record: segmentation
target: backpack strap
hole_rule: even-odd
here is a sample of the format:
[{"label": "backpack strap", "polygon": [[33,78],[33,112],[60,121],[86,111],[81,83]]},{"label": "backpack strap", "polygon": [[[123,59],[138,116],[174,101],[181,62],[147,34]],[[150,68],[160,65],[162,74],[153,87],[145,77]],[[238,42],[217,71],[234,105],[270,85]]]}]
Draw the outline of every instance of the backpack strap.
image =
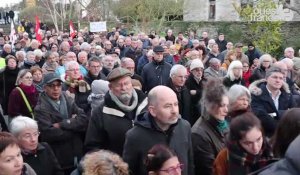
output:
[{"label": "backpack strap", "polygon": [[30,113],[32,118],[34,119],[33,111],[24,93],[20,87],[16,87],[19,91],[26,105],[28,110],[29,110]]}]

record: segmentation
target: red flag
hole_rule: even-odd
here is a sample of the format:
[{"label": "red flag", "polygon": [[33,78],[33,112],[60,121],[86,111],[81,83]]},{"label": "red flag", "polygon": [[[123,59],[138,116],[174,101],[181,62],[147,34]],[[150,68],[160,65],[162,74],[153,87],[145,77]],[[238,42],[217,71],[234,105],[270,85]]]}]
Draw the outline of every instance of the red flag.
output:
[{"label": "red flag", "polygon": [[35,21],[36,25],[35,28],[36,40],[38,40],[41,44],[42,42],[42,38],[39,32],[40,32],[40,22],[38,16],[35,16]]},{"label": "red flag", "polygon": [[76,36],[76,31],[74,27],[73,23],[70,19],[69,25],[70,31],[70,35],[72,39]]}]

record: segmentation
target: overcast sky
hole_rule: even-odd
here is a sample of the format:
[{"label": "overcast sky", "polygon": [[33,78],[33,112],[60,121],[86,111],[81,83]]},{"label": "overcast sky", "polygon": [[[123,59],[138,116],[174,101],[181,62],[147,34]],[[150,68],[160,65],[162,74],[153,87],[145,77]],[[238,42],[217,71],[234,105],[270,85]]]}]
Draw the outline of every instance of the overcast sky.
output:
[{"label": "overcast sky", "polygon": [[17,3],[21,2],[23,0],[0,0],[0,7],[4,7],[8,6],[9,7],[14,4]]}]

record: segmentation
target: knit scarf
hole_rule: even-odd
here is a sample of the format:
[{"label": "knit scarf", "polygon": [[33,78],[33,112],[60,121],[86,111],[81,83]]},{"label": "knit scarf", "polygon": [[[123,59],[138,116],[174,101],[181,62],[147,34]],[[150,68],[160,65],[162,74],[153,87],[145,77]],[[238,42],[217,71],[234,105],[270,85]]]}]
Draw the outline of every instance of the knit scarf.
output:
[{"label": "knit scarf", "polygon": [[69,92],[74,94],[75,93],[77,88],[78,88],[79,92],[83,92],[84,93],[90,90],[90,88],[89,84],[85,81],[84,80],[83,76],[81,74],[80,77],[77,79],[71,79],[69,76],[65,75],[65,80],[66,80],[65,82],[68,86],[68,90]]},{"label": "knit scarf", "polygon": [[64,95],[61,95],[59,101],[55,101],[50,98],[49,96],[44,93],[42,93],[41,96],[44,96],[46,100],[56,111],[60,113],[63,119],[67,119],[68,117],[67,103],[65,98]]},{"label": "knit scarf", "polygon": [[34,85],[33,84],[29,86],[25,85],[22,83],[18,85],[20,86],[19,87],[26,93],[24,94],[30,95],[35,93],[36,91],[36,89]]},{"label": "knit scarf", "polygon": [[271,149],[270,147],[264,139],[264,142],[261,150],[258,155],[253,155],[248,153],[236,142],[231,142],[227,143],[228,151],[229,149],[229,154],[228,158],[229,160],[229,174],[232,175],[241,175],[250,173],[266,166],[273,157],[273,154],[271,153]]},{"label": "knit scarf", "polygon": [[118,107],[122,110],[126,112],[129,112],[135,109],[138,103],[138,97],[136,92],[133,88],[132,95],[132,97],[133,101],[131,105],[129,106],[128,106],[124,104],[119,100],[117,96],[115,96],[110,90],[109,93],[111,97],[112,101],[114,101]]},{"label": "knit scarf", "polygon": [[228,129],[229,128],[228,123],[226,120],[220,120],[216,119],[217,121],[217,128],[219,132],[224,133],[224,131]]}]

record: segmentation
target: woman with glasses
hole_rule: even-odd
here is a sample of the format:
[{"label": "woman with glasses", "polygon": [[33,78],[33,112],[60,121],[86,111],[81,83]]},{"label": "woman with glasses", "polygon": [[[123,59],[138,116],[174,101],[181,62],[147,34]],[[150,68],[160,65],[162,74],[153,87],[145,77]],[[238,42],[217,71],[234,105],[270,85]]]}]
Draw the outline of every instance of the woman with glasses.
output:
[{"label": "woman with glasses", "polygon": [[0,175],[36,175],[36,174],[32,168],[27,164],[23,162],[23,158],[22,157],[20,148],[16,139],[11,133],[5,132],[0,132]]},{"label": "woman with glasses", "polygon": [[30,118],[22,116],[18,116],[13,119],[10,125],[11,129],[11,133],[16,137],[20,147],[24,162],[28,163],[34,170],[38,175],[62,175],[64,174],[52,150],[48,144],[44,142],[40,143],[38,141],[39,133],[38,126],[36,121]]},{"label": "woman with glasses", "polygon": [[224,77],[223,82],[224,86],[228,88],[230,88],[232,85],[237,84],[245,86],[245,82],[243,78],[243,66],[241,62],[242,61],[236,60],[231,62],[228,68],[227,75]]},{"label": "woman with glasses", "polygon": [[33,110],[35,106],[37,103],[38,95],[39,93],[33,83],[33,77],[29,69],[24,69],[19,72],[17,77],[16,84],[17,87],[13,89],[9,96],[8,107],[8,115],[12,118],[16,116],[21,115],[29,117],[34,118],[33,114]]},{"label": "woman with glasses", "polygon": [[231,121],[230,128],[230,132],[226,144],[227,147],[222,150],[218,155],[214,162],[213,175],[245,175],[258,170],[268,165],[272,161],[273,157],[271,150],[271,148],[268,144],[263,134],[262,126],[260,120],[252,113],[248,113],[238,116]]},{"label": "woman with glasses", "polygon": [[184,167],[184,165],[180,163],[180,162],[177,156],[171,149],[164,145],[158,144],[156,145],[155,145],[149,150],[145,161],[148,173],[148,175],[181,175],[182,170]]}]

